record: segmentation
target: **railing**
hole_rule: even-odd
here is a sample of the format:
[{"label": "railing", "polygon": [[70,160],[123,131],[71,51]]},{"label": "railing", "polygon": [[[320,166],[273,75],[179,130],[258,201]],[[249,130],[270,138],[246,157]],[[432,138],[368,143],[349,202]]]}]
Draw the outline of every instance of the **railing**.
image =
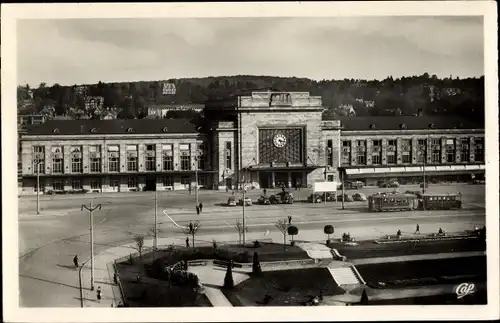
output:
[{"label": "railing", "polygon": [[114,260],[113,264],[113,268],[115,272],[116,274],[117,272],[117,282],[120,292],[122,299],[123,302],[122,303],[125,307],[127,303],[125,292],[124,294],[124,292],[123,287],[121,281],[120,274],[119,276],[118,271],[116,265],[116,260]]}]

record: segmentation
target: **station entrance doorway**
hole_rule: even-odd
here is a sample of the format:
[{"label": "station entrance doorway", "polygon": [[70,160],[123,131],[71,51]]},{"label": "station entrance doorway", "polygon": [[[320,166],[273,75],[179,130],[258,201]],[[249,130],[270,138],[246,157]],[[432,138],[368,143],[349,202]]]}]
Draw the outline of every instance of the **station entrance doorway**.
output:
[{"label": "station entrance doorway", "polygon": [[156,191],[156,180],[157,180],[156,176],[152,175],[147,175],[145,179],[145,185],[144,190],[147,191]]}]

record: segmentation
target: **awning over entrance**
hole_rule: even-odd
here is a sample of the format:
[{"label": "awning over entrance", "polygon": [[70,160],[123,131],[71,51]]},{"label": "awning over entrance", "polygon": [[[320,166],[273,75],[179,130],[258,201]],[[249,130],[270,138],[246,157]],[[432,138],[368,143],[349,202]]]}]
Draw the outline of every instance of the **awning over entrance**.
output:
[{"label": "awning over entrance", "polygon": [[[354,168],[346,169],[346,175],[353,177],[376,177],[386,175],[391,175],[402,174],[408,176],[415,174],[422,174],[424,170],[424,166],[398,166],[394,167],[384,167],[374,168],[370,167],[362,168]],[[485,170],[485,165],[442,165],[438,166],[425,166],[425,172],[431,174],[462,174],[484,172]]]}]

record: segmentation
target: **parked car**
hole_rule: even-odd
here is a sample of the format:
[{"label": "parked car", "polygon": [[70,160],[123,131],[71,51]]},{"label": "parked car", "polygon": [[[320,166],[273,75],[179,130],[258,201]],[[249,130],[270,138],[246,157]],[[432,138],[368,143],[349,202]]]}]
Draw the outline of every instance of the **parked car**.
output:
[{"label": "parked car", "polygon": [[[247,197],[245,197],[245,202],[244,200],[245,206],[252,206],[252,202],[251,198]],[[240,198],[238,202],[239,205],[243,205],[243,198]]]},{"label": "parked car", "polygon": [[380,188],[398,188],[400,186],[399,182],[395,181],[389,181],[387,182],[379,181],[378,186]]},{"label": "parked car", "polygon": [[237,199],[233,196],[231,196],[228,198],[227,205],[230,206],[235,206],[237,205],[236,200]]},{"label": "parked car", "polygon": [[257,204],[263,205],[267,205],[271,204],[270,199],[268,196],[262,196],[264,195],[260,196],[257,202],[259,203]]},{"label": "parked car", "polygon": [[340,193],[340,195],[337,195],[337,201],[352,202],[353,202],[353,198],[347,194],[344,194],[343,197]]},{"label": "parked car", "polygon": [[[349,181],[344,181],[345,189],[359,189],[363,188],[364,184],[363,182],[359,181],[351,181],[347,180]],[[339,186],[342,187],[342,186],[343,185]]]},{"label": "parked car", "polygon": [[352,199],[355,201],[366,201],[367,199],[367,197],[362,193],[356,193],[352,195]]},{"label": "parked car", "polygon": [[293,194],[289,192],[285,191],[286,192],[281,192],[270,196],[270,200],[271,204],[293,204],[294,200]]},{"label": "parked car", "polygon": [[[312,193],[308,198],[308,202],[315,203],[319,203],[324,202],[325,198],[325,193],[314,193],[314,198],[313,195]],[[331,202],[337,201],[336,200],[336,193],[334,192],[326,192],[326,201]]]}]

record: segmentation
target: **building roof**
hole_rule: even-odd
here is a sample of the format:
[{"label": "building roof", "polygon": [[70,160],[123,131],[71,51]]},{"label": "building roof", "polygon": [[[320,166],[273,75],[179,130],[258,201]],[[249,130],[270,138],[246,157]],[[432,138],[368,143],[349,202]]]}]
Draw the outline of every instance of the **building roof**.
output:
[{"label": "building roof", "polygon": [[76,135],[91,134],[95,135],[100,134],[148,134],[171,133],[196,133],[200,132],[196,124],[187,119],[130,119],[128,120],[118,119],[112,120],[52,120],[42,124],[28,126],[28,135]]},{"label": "building roof", "polygon": [[452,116],[389,116],[367,117],[333,117],[327,116],[322,120],[340,120],[342,128],[342,130],[350,131],[389,130],[415,130],[438,129],[484,129],[484,126],[478,124],[470,120]]}]

